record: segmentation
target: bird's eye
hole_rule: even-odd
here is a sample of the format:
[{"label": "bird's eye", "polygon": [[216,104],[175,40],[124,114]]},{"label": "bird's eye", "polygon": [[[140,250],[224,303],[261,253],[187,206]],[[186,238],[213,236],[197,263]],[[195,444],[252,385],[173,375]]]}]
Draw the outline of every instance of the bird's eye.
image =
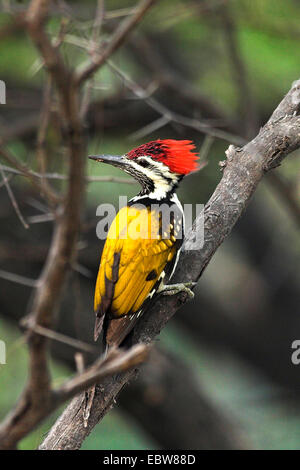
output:
[{"label": "bird's eye", "polygon": [[145,167],[145,168],[149,166],[149,162],[148,161],[144,159],[140,159],[138,162],[140,166]]}]

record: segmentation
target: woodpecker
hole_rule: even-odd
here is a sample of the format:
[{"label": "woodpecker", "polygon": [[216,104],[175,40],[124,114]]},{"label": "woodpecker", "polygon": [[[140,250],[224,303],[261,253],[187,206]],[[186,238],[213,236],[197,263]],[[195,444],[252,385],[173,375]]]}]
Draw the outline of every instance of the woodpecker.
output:
[{"label": "woodpecker", "polygon": [[[182,206],[176,194],[176,190],[183,177],[197,169],[197,157],[194,144],[188,140],[165,139],[153,141],[142,145],[121,156],[105,155],[88,156],[92,160],[110,164],[121,169],[136,179],[141,184],[141,191],[134,197],[117,214],[109,229],[102,253],[95,289],[94,306],[96,317],[94,335],[95,342],[103,330],[104,344],[108,347],[121,345],[132,330],[138,319],[148,306],[155,295],[160,294],[171,295],[183,290],[193,297],[191,289],[194,283],[176,284],[168,284],[175,270],[184,237],[184,216]],[[165,211],[169,217],[167,223],[163,220]]]}]

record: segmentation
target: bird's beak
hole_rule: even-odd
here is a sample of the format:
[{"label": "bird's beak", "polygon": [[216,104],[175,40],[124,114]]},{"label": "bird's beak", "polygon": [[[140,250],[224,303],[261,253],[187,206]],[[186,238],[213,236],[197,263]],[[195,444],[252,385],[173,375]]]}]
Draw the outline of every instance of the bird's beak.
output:
[{"label": "bird's beak", "polygon": [[116,155],[90,155],[92,156],[88,156],[88,158],[96,161],[110,164],[117,167],[123,167],[125,164],[124,157],[122,156]]}]

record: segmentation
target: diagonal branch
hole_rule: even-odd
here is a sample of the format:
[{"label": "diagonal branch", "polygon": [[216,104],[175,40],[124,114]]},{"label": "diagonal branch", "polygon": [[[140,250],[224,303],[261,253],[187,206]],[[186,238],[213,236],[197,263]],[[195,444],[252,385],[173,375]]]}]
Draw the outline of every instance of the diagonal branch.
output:
[{"label": "diagonal branch", "polygon": [[[284,157],[300,147],[300,79],[292,85],[291,89],[276,109],[269,120],[256,137],[242,148],[238,148],[231,145],[226,153],[228,159],[222,163],[223,171],[223,176],[219,184],[205,207],[204,219],[204,245],[195,249],[193,242],[199,222],[196,218],[193,228],[187,233],[184,244],[184,250],[180,259],[178,268],[175,274],[174,282],[197,281],[201,275],[219,246],[230,233],[238,219],[244,211],[264,174],[281,163]],[[104,416],[111,407],[117,395],[125,384],[133,377],[134,372],[126,372],[119,375],[117,381],[108,379],[101,384],[101,394],[96,395],[91,409],[88,423],[85,428],[81,411],[82,404],[80,398],[74,398],[61,417],[55,424],[40,447],[42,449],[77,449],[93,428]],[[150,310],[144,314],[140,322],[136,325],[133,336],[132,341],[136,343],[148,343],[152,341],[183,303],[187,300],[185,292],[175,296],[158,299]]]},{"label": "diagonal branch", "polygon": [[114,375],[132,369],[146,361],[150,348],[149,346],[140,344],[134,346],[126,352],[121,352],[118,350],[111,350],[105,359],[101,358],[85,371],[69,380],[58,389],[55,392],[55,396],[58,401],[62,403],[77,394],[85,390],[105,377]]},{"label": "diagonal branch", "polygon": [[[150,347],[146,345],[139,344],[124,352],[120,349],[112,349],[105,358],[101,358],[97,361],[85,371],[77,374],[72,378],[66,381],[60,388],[50,391],[47,401],[30,403],[28,400],[28,392],[25,390],[20,399],[15,410],[10,413],[0,427],[0,449],[10,449],[30,430],[68,399],[85,390],[96,383],[100,382],[104,379],[134,368],[140,365],[148,358]],[[80,398],[84,407],[85,396]],[[30,414],[27,409],[30,406]]]}]

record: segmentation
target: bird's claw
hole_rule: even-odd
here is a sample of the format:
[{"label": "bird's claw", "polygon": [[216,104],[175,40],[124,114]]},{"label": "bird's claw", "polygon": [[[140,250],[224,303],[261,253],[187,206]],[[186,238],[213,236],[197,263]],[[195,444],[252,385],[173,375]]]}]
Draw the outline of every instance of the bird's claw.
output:
[{"label": "bird's claw", "polygon": [[188,282],[184,283],[180,283],[167,285],[163,286],[163,287],[160,292],[164,295],[174,295],[181,292],[186,292],[190,299],[194,299],[194,293],[191,289],[191,288],[195,287],[196,283],[194,282]]}]

